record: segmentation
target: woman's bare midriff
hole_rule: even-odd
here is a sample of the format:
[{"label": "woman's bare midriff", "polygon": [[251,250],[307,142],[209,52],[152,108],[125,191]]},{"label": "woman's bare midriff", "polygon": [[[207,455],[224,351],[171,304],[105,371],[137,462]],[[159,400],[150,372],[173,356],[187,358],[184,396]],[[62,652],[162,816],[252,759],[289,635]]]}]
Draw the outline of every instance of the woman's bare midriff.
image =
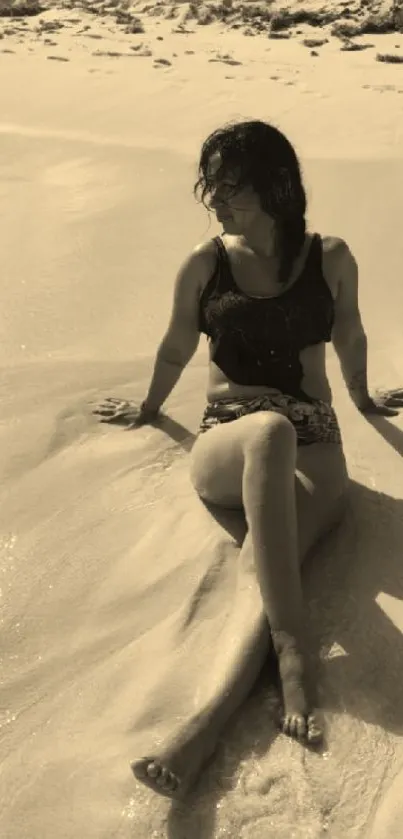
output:
[{"label": "woman's bare midriff", "polygon": [[[319,399],[332,405],[332,394],[326,373],[325,360],[325,344],[323,343],[304,349],[300,354],[300,360],[304,371],[304,375],[301,384],[302,390],[310,397]],[[220,400],[235,398],[253,398],[273,392],[273,388],[262,386],[250,386],[237,384],[228,379],[222,371],[210,358],[207,394],[207,402],[211,403]]]}]

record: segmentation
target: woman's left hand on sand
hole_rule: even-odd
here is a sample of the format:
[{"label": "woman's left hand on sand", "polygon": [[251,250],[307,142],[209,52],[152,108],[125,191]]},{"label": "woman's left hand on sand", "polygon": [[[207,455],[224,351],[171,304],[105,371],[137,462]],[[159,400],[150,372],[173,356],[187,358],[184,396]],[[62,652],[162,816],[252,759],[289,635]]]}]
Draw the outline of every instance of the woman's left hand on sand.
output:
[{"label": "woman's left hand on sand", "polygon": [[152,423],[158,417],[158,411],[150,411],[141,405],[139,407],[135,402],[112,397],[107,397],[92,408],[92,413],[98,418],[100,422],[124,425],[127,431],[143,425]]}]

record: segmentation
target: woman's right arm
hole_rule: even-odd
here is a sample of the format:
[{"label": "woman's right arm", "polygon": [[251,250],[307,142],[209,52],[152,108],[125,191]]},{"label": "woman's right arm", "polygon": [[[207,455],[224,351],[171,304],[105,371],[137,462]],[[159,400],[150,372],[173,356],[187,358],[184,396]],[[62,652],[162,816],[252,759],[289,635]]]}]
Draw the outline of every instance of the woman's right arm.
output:
[{"label": "woman's right arm", "polygon": [[197,246],[182,264],[175,281],[173,303],[170,321],[166,332],[158,348],[152,377],[148,392],[142,407],[142,411],[154,413],[158,411],[168,397],[178,381],[183,371],[195,353],[200,339],[198,324],[200,295],[206,283],[214,271],[215,252],[212,246],[212,242],[208,241]]}]

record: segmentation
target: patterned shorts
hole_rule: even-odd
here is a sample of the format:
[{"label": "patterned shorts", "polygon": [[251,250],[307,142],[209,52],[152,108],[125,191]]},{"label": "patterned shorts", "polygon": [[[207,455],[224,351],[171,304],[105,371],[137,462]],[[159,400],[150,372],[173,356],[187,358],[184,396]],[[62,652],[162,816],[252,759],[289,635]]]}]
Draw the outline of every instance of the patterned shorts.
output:
[{"label": "patterned shorts", "polygon": [[217,401],[207,404],[198,433],[202,433],[219,424],[229,422],[246,415],[261,411],[271,411],[279,413],[287,417],[294,427],[297,434],[297,445],[306,445],[319,442],[337,443],[341,444],[342,440],[339,426],[335,412],[329,404],[318,399],[313,399],[309,402],[305,402],[298,398],[277,392],[254,398],[243,398]]}]

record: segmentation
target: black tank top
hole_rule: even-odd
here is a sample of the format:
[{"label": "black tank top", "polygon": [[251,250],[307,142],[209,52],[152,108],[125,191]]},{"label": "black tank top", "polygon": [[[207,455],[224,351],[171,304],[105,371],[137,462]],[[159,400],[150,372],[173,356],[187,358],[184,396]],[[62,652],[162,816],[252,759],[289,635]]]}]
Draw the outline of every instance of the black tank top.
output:
[{"label": "black tank top", "polygon": [[207,335],[212,347],[212,359],[230,380],[241,385],[261,385],[276,388],[284,393],[311,401],[301,389],[303,370],[299,357],[300,352],[308,346],[330,341],[334,318],[334,301],[323,274],[322,263],[322,241],[320,235],[315,234],[302,272],[292,286],[279,296],[271,298],[258,298],[248,296],[235,284],[228,255],[220,237],[213,238],[217,248],[217,261],[214,273],[204,289],[200,299],[199,320],[199,331]]}]

